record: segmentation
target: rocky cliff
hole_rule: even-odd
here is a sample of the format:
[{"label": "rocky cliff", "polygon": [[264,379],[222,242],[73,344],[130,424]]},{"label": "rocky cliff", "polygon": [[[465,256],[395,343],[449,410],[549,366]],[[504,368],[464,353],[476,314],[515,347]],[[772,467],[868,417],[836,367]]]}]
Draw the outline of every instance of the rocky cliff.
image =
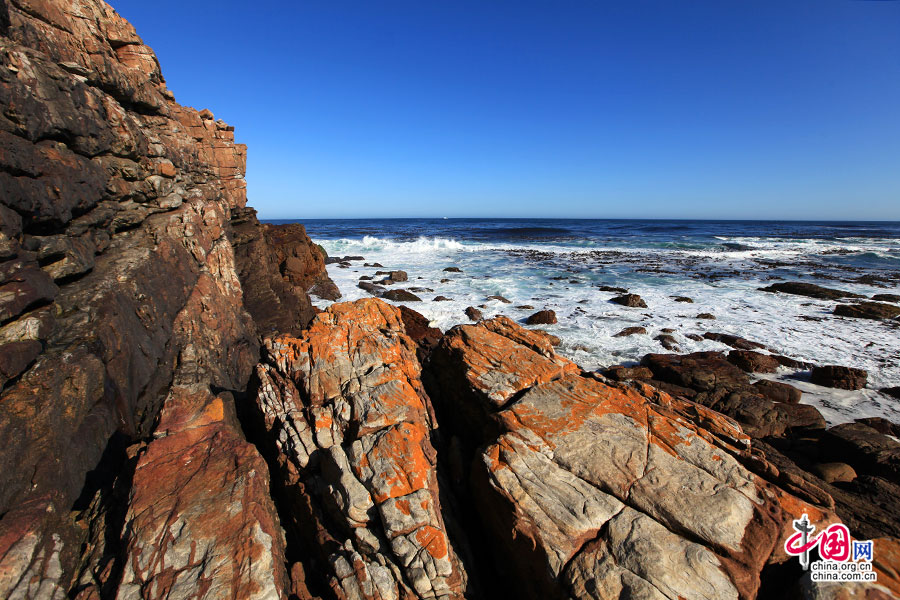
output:
[{"label": "rocky cliff", "polygon": [[[551,337],[500,317],[441,333],[414,311],[373,299],[316,309],[307,293],[334,300],[340,294],[325,272],[325,258],[300,225],[264,226],[246,204],[245,147],[235,143],[233,129],[210,113],[179,106],[167,89],[155,56],[126,21],[100,0],[0,0],[0,517],[0,598],[271,598],[392,599],[525,597],[530,598],[880,598],[899,593],[896,497],[900,446],[890,423],[854,424],[824,431],[820,416],[789,402],[790,390],[753,387],[742,370],[720,356],[650,355],[644,367],[589,373],[554,352]],[[813,586],[782,548],[793,520],[805,512],[819,529],[842,518],[857,537],[874,537],[878,585]],[[855,488],[827,482],[793,459],[829,443],[861,473]],[[762,359],[741,354],[734,360],[751,368]]]}]

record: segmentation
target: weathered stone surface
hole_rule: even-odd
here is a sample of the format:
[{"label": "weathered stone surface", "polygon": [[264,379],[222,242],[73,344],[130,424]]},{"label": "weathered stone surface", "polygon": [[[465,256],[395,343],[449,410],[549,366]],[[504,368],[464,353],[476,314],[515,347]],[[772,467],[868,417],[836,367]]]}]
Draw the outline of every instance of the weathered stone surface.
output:
[{"label": "weathered stone surface", "polygon": [[834,310],[834,314],[838,316],[876,320],[893,319],[900,316],[900,306],[875,302],[861,302],[854,304],[844,304],[837,306]]},{"label": "weathered stone surface", "polygon": [[[294,281],[285,273],[284,266],[287,261],[286,255],[295,246],[305,247],[302,240],[292,245],[287,241],[293,239],[295,235],[285,236],[278,247],[270,242],[269,229],[257,220],[256,211],[250,208],[232,210],[231,224],[232,228],[231,239],[239,278],[243,292],[243,305],[253,318],[260,337],[279,332],[288,333],[297,333],[306,326],[315,314],[307,292],[314,278],[308,277]],[[309,269],[327,278],[324,263],[321,259]]]},{"label": "weathered stone surface", "polygon": [[[264,224],[265,237],[274,254],[281,275],[289,284],[303,291],[327,300],[336,300],[341,297],[340,291],[327,274],[324,255],[320,248],[310,240],[303,225],[298,223],[277,225]],[[361,257],[344,257],[344,260],[355,259],[361,260]]]},{"label": "weathered stone surface", "polygon": [[[518,335],[527,344],[526,331],[501,318],[451,329],[435,350],[429,371],[436,379],[438,414],[487,415],[495,428],[480,427],[483,437],[472,441],[474,505],[497,542],[492,553],[502,573],[505,561],[512,561],[516,573],[529,573],[528,579],[509,577],[516,595],[529,598],[708,597],[754,598],[762,567],[781,551],[779,544],[790,528],[789,521],[801,508],[823,521],[831,518],[825,507],[816,507],[781,490],[743,466],[742,460],[761,465],[748,456],[749,441],[734,421],[699,405],[675,399],[644,384],[610,385],[579,373],[549,351],[539,352],[514,340]],[[456,433],[473,430],[463,422],[449,427]],[[454,371],[456,385],[444,374]]]},{"label": "weathered stone surface", "polygon": [[385,299],[397,302],[420,302],[421,298],[406,290],[398,289],[390,290],[381,293],[381,297]]},{"label": "weathered stone surface", "polygon": [[269,490],[268,468],[256,449],[242,438],[230,397],[216,397],[201,387],[173,388],[165,402],[153,440],[140,455],[136,468],[124,531],[124,573],[116,596],[117,600],[165,598],[287,598],[287,582],[283,537]]},{"label": "weathered stone surface", "polygon": [[420,363],[424,361],[425,359],[440,340],[443,334],[441,330],[431,326],[428,320],[421,314],[405,306],[400,306],[399,308],[404,326],[405,332],[418,346],[417,353]]},{"label": "weathered stone surface", "polygon": [[775,358],[769,355],[750,350],[733,350],[728,353],[727,360],[745,371],[753,373],[774,373],[781,364]]},{"label": "weathered stone surface", "polygon": [[862,298],[863,296],[845,291],[822,287],[817,285],[803,282],[785,282],[770,285],[760,290],[770,292],[777,292],[826,300],[833,300],[845,298]]},{"label": "weathered stone surface", "polygon": [[526,319],[526,323],[530,325],[557,324],[557,318],[555,312],[551,310],[542,310],[533,314]]},{"label": "weathered stone surface", "polygon": [[628,367],[617,365],[608,369],[603,372],[604,376],[617,381],[625,381],[633,379],[648,380],[653,377],[653,373],[648,368],[639,366],[637,367]]},{"label": "weathered stone surface", "polygon": [[828,387],[852,390],[861,389],[865,387],[868,375],[866,370],[849,367],[833,365],[814,367],[811,373],[811,381],[816,384]]},{"label": "weathered stone surface", "polygon": [[317,315],[302,337],[279,336],[265,341],[265,361],[257,367],[256,401],[262,414],[266,434],[277,453],[278,470],[294,500],[291,525],[314,545],[326,570],[323,574],[338,598],[460,598],[466,589],[466,575],[447,532],[441,505],[434,450],[429,439],[434,423],[428,398],[421,383],[415,345],[405,332],[400,310],[373,298],[346,304],[338,304]]},{"label": "weathered stone surface", "polygon": [[465,309],[465,313],[468,318],[473,321],[479,321],[483,319],[483,315],[482,311],[474,307],[470,306]]},{"label": "weathered stone surface", "polygon": [[613,298],[609,301],[627,307],[648,308],[646,303],[638,294],[625,294]]}]

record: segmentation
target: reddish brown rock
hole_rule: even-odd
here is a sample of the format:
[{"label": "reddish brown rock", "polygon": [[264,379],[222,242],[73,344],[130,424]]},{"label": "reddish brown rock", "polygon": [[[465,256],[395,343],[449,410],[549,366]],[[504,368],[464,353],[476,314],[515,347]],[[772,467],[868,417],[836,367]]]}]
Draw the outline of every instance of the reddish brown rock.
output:
[{"label": "reddish brown rock", "polygon": [[779,402],[795,404],[799,402],[802,396],[802,391],[795,387],[783,382],[764,380],[759,380],[752,385],[761,395],[770,400]]},{"label": "reddish brown rock", "polygon": [[646,303],[638,294],[625,294],[613,298],[609,301],[627,307],[648,308]]},{"label": "reddish brown rock", "polygon": [[635,379],[644,380],[648,380],[653,377],[653,373],[647,367],[627,367],[619,365],[608,368],[603,373],[605,376],[616,381],[625,381]]},{"label": "reddish brown rock", "polygon": [[532,325],[557,324],[557,318],[555,312],[551,310],[542,310],[533,314],[526,319],[526,324]]},{"label": "reddish brown rock", "polygon": [[657,335],[654,339],[660,342],[660,343],[665,349],[677,352],[681,350],[679,346],[676,338],[669,334],[665,333],[663,334]]},{"label": "reddish brown rock", "polygon": [[799,295],[814,298],[825,300],[833,300],[845,298],[862,298],[863,296],[845,291],[822,287],[814,284],[799,282],[785,282],[771,285],[765,288],[761,288],[762,291],[773,292],[778,292],[795,295]]},{"label": "reddish brown rock", "polygon": [[473,321],[480,321],[483,317],[483,313],[479,309],[470,306],[466,308],[464,312],[469,319]]},{"label": "reddish brown rock", "polygon": [[269,495],[268,468],[256,449],[242,438],[229,398],[215,397],[204,389],[175,388],[166,400],[154,439],[141,454],[136,467],[125,526],[124,571],[116,598],[121,599],[184,597],[259,598],[287,598],[287,574],[285,570],[284,542],[273,502]]},{"label": "reddish brown rock", "polygon": [[[548,348],[542,354],[513,340],[526,334],[512,323],[494,319],[452,329],[435,351],[429,372],[439,378],[439,414],[480,414],[494,426],[477,428],[484,438],[472,440],[476,461],[473,476],[473,503],[496,541],[493,551],[498,571],[519,598],[657,597],[662,589],[666,597],[755,597],[762,567],[777,554],[797,510],[806,510],[822,523],[833,518],[825,507],[814,506],[785,492],[742,466],[749,441],[734,422],[697,404],[677,400],[646,385],[610,385],[566,367]],[[459,422],[449,427],[459,435],[474,430]],[[454,380],[443,374],[448,370],[465,376]]]},{"label": "reddish brown rock", "polygon": [[613,335],[613,337],[627,337],[632,335],[643,334],[647,334],[646,328],[638,326],[634,326],[632,327],[628,327]]},{"label": "reddish brown rock", "polygon": [[774,373],[781,364],[775,358],[769,355],[750,350],[731,350],[727,356],[727,360],[745,371],[752,373]]},{"label": "reddish brown rock", "polygon": [[763,344],[747,340],[741,337],[730,334],[711,332],[707,332],[702,336],[706,339],[720,342],[736,349],[745,350],[752,350],[766,348]]},{"label": "reddish brown rock", "polygon": [[834,314],[838,316],[876,320],[893,319],[900,316],[900,306],[875,302],[862,302],[854,304],[841,304],[834,309]]},{"label": "reddish brown rock", "polygon": [[282,277],[291,285],[305,292],[327,300],[336,300],[341,297],[340,291],[327,274],[324,255],[320,248],[310,240],[303,225],[298,223],[277,225],[265,224],[265,238],[274,253]]},{"label": "reddish brown rock", "polygon": [[445,526],[436,468],[436,454],[430,440],[434,421],[421,380],[415,344],[406,334],[400,310],[377,299],[334,305],[317,316],[302,337],[280,336],[265,341],[265,361],[257,367],[256,401],[261,412],[266,433],[291,500],[291,527],[319,557],[322,576],[338,598],[462,598],[468,581]]},{"label": "reddish brown rock", "polygon": [[381,297],[385,299],[397,302],[420,302],[421,298],[406,290],[400,289],[396,289],[390,290],[381,293]]},{"label": "reddish brown rock", "polygon": [[813,367],[811,375],[811,379],[812,383],[828,387],[852,390],[861,389],[865,387],[868,373],[864,370],[850,367],[830,365],[828,366]]}]

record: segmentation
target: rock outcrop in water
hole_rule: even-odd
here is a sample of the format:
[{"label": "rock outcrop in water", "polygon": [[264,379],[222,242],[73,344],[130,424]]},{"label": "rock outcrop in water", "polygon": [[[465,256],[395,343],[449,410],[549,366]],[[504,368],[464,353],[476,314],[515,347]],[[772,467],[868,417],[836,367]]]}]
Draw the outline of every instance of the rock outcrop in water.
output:
[{"label": "rock outcrop in water", "polygon": [[[650,355],[644,367],[616,367],[599,376],[556,354],[557,338],[498,317],[440,332],[417,312],[372,298],[317,311],[307,292],[330,300],[340,295],[325,271],[325,258],[300,225],[264,226],[245,202],[245,149],[212,113],[179,106],[166,88],[156,59],[130,25],[100,0],[0,0],[0,352],[0,597],[17,599],[288,598],[378,599],[455,598],[708,598],[879,597],[898,592],[898,427],[874,419],[828,428],[790,385],[751,383],[747,373],[767,370],[775,359],[739,337],[714,334],[740,349],[729,355]],[[782,550],[792,520],[806,512],[819,528],[840,517],[857,537],[875,537],[877,583],[838,588],[811,584]]]}]

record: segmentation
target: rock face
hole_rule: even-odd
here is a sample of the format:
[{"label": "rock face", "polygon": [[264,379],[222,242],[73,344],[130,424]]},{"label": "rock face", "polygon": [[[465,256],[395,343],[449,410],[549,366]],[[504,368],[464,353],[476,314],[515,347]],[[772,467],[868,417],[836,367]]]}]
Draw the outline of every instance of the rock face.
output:
[{"label": "rock face", "polygon": [[811,374],[811,381],[816,384],[828,387],[851,390],[855,390],[864,388],[866,384],[868,375],[866,370],[849,367],[833,365],[813,367]]},{"label": "rock face", "polygon": [[293,503],[288,525],[315,546],[329,586],[337,598],[458,598],[466,591],[466,575],[447,530],[442,509],[434,448],[430,441],[435,422],[422,384],[415,343],[406,335],[400,311],[380,301],[371,299],[334,306],[317,316],[302,337],[279,336],[265,341],[265,361],[257,367],[257,402],[267,438],[276,452],[278,469]]},{"label": "rock face", "polygon": [[[277,296],[287,322],[253,322],[254,300],[266,297],[267,278],[247,279],[237,250],[242,226],[259,227],[246,209],[246,147],[235,143],[233,128],[206,111],[179,106],[166,86],[156,59],[131,26],[100,0],[14,0],[0,3],[0,225],[0,571],[0,597],[49,598],[94,594],[77,573],[101,583],[103,597],[116,595],[126,553],[136,559],[129,583],[141,581],[143,598],[165,594],[170,583],[182,597],[199,596],[203,588],[240,597],[284,595],[283,549],[267,489],[265,467],[232,422],[212,420],[190,432],[168,433],[159,429],[160,408],[178,401],[184,389],[243,390],[258,359],[258,331],[269,326],[289,329],[312,317],[305,291]],[[155,481],[143,478],[165,462],[153,449],[176,444],[186,453],[200,452],[188,439],[203,432],[222,442],[217,455],[197,466],[198,481],[235,482],[230,490],[200,490],[176,474],[178,507],[157,506],[174,519],[186,519],[184,528],[170,539],[171,566],[161,572],[149,534],[159,523],[148,513],[139,513],[139,502],[153,503]],[[239,529],[222,533],[215,545],[207,544],[217,516],[203,515],[203,503],[219,501],[253,503],[257,511],[222,522]],[[114,505],[134,492],[127,518],[136,528],[123,535],[125,512]],[[145,454],[127,456],[125,448],[152,440]],[[269,256],[266,247],[246,255]],[[185,547],[204,551],[188,557]],[[268,262],[255,265],[265,276]]]},{"label": "rock face", "polygon": [[542,310],[533,314],[526,319],[526,323],[530,325],[549,324],[557,324],[557,318],[555,312],[551,310]]},{"label": "rock face", "polygon": [[[325,257],[322,250],[310,240],[303,224],[294,223],[280,225],[264,224],[265,238],[274,255],[278,265],[278,270],[287,283],[303,292],[328,300],[336,300],[341,297],[341,293],[328,275],[325,266]],[[347,259],[360,257],[345,257]]]},{"label": "rock face", "polygon": [[[827,510],[786,494],[743,466],[750,442],[734,422],[695,403],[677,400],[646,385],[609,385],[585,374],[507,319],[500,318],[451,329],[434,351],[431,367],[439,417],[447,417],[452,431],[470,433],[467,446],[472,456],[472,495],[478,511],[496,543],[491,555],[499,558],[496,568],[519,597],[533,598],[704,597],[754,598],[763,566],[776,555],[788,521],[800,506],[826,520]],[[514,573],[530,573],[525,580]]]},{"label": "rock face", "polygon": [[609,301],[627,307],[648,308],[646,303],[638,294],[625,294],[613,298]]}]

